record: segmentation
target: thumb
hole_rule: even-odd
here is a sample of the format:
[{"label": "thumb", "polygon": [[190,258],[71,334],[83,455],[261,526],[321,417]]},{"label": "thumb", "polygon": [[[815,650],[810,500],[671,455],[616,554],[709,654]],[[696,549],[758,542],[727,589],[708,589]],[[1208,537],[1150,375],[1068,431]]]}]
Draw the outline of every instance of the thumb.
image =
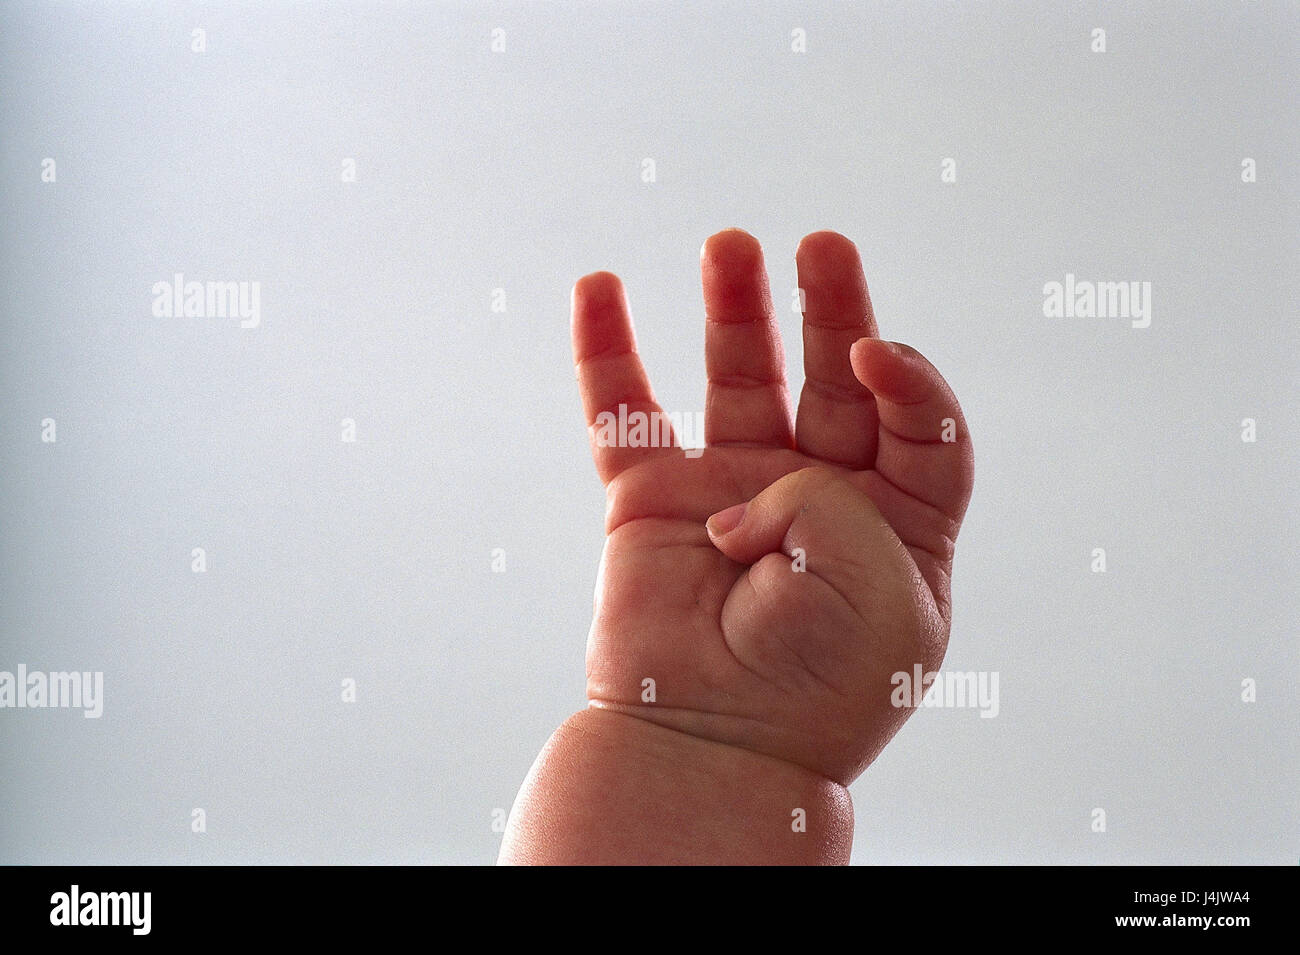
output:
[{"label": "thumb", "polygon": [[724,554],[737,562],[752,565],[768,554],[781,553],[793,559],[803,558],[805,571],[821,578],[861,614],[886,599],[914,595],[919,573],[909,553],[870,498],[864,492],[830,469],[810,467],[783,476],[749,501],[714,514],[705,524],[712,542]]}]

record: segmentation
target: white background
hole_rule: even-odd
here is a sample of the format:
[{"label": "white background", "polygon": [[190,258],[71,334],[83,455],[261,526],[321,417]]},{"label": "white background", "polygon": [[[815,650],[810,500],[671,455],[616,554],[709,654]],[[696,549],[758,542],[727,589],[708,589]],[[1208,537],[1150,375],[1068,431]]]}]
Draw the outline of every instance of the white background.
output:
[{"label": "white background", "polygon": [[[583,655],[604,516],[571,369],[568,305],[571,282],[596,268],[617,271],[627,286],[644,359],[665,410],[702,411],[704,390],[698,248],[709,233],[739,225],[764,242],[795,394],[803,381],[793,249],[806,232],[836,228],[859,243],[883,336],[920,347],[954,384],[975,437],[977,487],[958,547],[949,669],[999,671],[1001,712],[922,710],[855,785],[857,862],[1297,862],[1297,439],[1297,5],[1266,1],[1140,5],[1112,3],[534,4],[5,5],[0,26],[0,669],[103,670],[106,701],[99,721],[65,710],[0,710],[0,862],[492,862],[492,810],[508,808],[539,746],[583,700]],[[151,315],[153,282],[193,279],[261,282],[261,326]],[[1087,280],[1152,282],[1153,320],[1043,318],[1043,286],[1070,273]],[[208,573],[191,573],[193,547],[207,549]],[[39,440],[44,418],[57,420],[57,444]],[[943,158],[956,159],[957,183],[940,182]],[[356,420],[357,443],[340,441],[341,419]],[[190,832],[193,808],[207,811],[207,833]],[[357,680],[358,702],[341,702],[343,678]],[[1258,681],[1258,702],[1241,701],[1242,679]],[[57,183],[41,182],[43,158],[57,160]],[[1106,549],[1108,572],[1090,572],[1095,547]],[[357,182],[340,182],[343,159],[356,159]],[[1244,157],[1256,160],[1258,182],[1241,182]],[[206,29],[206,53],[191,52],[192,29]],[[1256,419],[1258,441],[1241,441],[1242,419]],[[506,573],[491,572],[492,549],[506,550]]]}]

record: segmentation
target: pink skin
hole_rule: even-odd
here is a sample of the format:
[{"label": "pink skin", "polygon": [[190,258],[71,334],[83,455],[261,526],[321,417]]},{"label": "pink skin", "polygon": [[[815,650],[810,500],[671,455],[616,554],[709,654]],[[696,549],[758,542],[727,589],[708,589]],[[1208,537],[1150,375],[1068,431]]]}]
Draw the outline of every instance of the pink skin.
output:
[{"label": "pink skin", "polygon": [[[795,255],[803,294],[805,386],[793,421],[783,357],[759,243],[735,228],[711,236],[701,251],[706,321],[706,450],[696,458],[669,447],[601,447],[594,438],[600,411],[659,411],[638,355],[622,284],[608,271],[582,277],[573,289],[573,349],[596,467],[607,493],[607,535],[587,652],[588,711],[557,733],[534,767],[510,821],[502,861],[847,861],[845,787],[865,769],[912,712],[891,704],[894,672],[939,668],[950,630],[949,589],[954,543],[972,488],[974,455],[959,404],[938,371],[915,350],[880,340],[859,256],[853,242],[831,231],[810,234]],[[802,842],[754,831],[753,814],[778,813],[799,797],[817,804],[818,835]],[[557,800],[596,802],[628,823],[616,846],[577,825]],[[679,831],[709,806],[714,832],[728,829],[715,817],[731,815],[734,846]],[[609,760],[617,764],[601,789],[575,790],[564,774],[600,775]],[[678,786],[647,769],[651,749],[681,778]],[[654,679],[654,702],[643,700],[645,679]],[[677,797],[692,811],[671,814]],[[668,849],[661,828],[676,826]],[[646,799],[668,804],[647,814]]]}]

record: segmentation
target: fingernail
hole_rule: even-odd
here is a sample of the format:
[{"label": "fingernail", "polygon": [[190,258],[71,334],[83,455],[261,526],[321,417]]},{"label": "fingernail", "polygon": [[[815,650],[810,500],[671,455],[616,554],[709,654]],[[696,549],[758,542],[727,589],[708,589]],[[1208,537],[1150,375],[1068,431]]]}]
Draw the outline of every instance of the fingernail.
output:
[{"label": "fingernail", "polygon": [[727,508],[712,515],[706,522],[706,528],[711,537],[716,538],[722,537],[737,527],[741,522],[748,506],[748,501]]}]

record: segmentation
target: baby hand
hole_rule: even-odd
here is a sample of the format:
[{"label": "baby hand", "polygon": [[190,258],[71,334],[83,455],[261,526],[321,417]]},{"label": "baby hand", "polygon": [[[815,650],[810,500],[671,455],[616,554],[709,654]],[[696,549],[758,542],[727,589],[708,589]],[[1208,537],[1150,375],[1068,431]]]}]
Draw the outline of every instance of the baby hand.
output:
[{"label": "baby hand", "polygon": [[950,626],[949,588],[954,542],[971,493],[974,466],[970,438],[957,400],[937,370],[914,349],[880,340],[856,247],[836,232],[816,232],[801,241],[796,257],[804,303],[804,386],[794,421],[786,388],[783,355],[759,244],[745,232],[729,229],[710,238],[702,250],[708,383],[704,452],[684,453],[680,447],[612,446],[601,437],[600,413],[661,415],[639,358],[621,282],[605,271],[584,277],[573,289],[574,354],[598,472],[607,489],[607,533],[587,654],[589,705],[616,711],[697,737],[775,757],[846,786],[864,770],[912,712],[894,705],[894,673],[937,670],[945,653]]}]

